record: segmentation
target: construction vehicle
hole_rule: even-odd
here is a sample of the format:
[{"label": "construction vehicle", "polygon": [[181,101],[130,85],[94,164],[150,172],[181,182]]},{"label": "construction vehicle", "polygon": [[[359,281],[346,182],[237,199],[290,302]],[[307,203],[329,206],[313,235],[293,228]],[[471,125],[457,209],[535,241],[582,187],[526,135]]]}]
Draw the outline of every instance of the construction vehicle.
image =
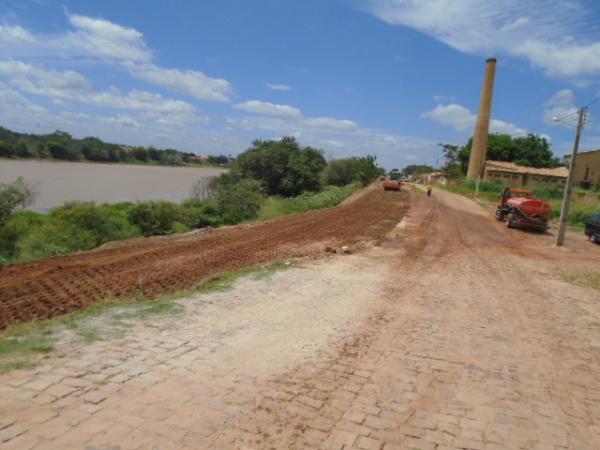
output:
[{"label": "construction vehicle", "polygon": [[550,205],[542,200],[534,198],[531,191],[520,189],[513,189],[507,186],[501,194],[501,202],[498,207],[496,213],[496,219],[500,221],[506,221],[507,228],[521,228],[540,231],[546,231],[548,227],[548,219],[551,209]]},{"label": "construction vehicle", "polygon": [[395,181],[399,181],[401,178],[401,172],[397,169],[393,169],[393,170],[389,172],[389,179]]},{"label": "construction vehicle", "polygon": [[401,187],[402,183],[399,181],[391,180],[387,180],[383,182],[383,187],[385,191],[401,191]]}]

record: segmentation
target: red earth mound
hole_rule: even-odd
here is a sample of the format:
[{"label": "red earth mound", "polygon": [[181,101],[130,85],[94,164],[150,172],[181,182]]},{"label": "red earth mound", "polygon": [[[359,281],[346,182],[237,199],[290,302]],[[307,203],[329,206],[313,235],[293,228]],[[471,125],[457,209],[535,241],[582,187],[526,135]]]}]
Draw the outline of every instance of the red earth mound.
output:
[{"label": "red earth mound", "polygon": [[193,287],[203,280],[222,272],[284,258],[303,256],[322,251],[325,245],[351,245],[358,241],[381,238],[399,222],[408,208],[408,193],[397,193],[372,190],[353,201],[334,208],[286,216],[270,221],[215,230],[196,237],[135,239],[94,251],[44,259],[39,261],[11,266],[0,271],[0,330],[13,323],[48,318],[86,307],[101,299],[112,298],[130,298],[141,292],[148,299],[172,292]]}]

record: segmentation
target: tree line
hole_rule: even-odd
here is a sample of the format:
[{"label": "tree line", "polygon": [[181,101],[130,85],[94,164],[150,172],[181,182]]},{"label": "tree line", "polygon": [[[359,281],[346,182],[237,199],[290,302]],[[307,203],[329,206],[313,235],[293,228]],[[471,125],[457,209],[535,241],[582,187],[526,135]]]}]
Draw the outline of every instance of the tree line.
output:
[{"label": "tree line", "polygon": [[19,133],[0,127],[0,157],[17,158],[54,159],[69,161],[85,161],[123,163],[150,163],[164,165],[176,165],[205,162],[206,164],[228,166],[234,158],[224,155],[210,155],[207,160],[201,161],[196,154],[172,149],[158,149],[153,147],[127,146],[105,142],[95,137],[88,137],[81,139],[75,139],[68,133],[61,131],[56,131],[50,134],[42,135]]},{"label": "tree line", "polygon": [[[551,149],[551,145],[546,138],[531,133],[523,137],[513,137],[506,134],[493,133],[488,135],[488,145],[487,160],[512,162],[518,165],[540,168],[545,167],[558,167],[562,164],[559,159],[555,157]],[[446,175],[457,178],[466,175],[468,167],[473,141],[472,136],[465,145],[461,146],[449,144],[441,144],[444,153],[445,163],[442,170]]]}]

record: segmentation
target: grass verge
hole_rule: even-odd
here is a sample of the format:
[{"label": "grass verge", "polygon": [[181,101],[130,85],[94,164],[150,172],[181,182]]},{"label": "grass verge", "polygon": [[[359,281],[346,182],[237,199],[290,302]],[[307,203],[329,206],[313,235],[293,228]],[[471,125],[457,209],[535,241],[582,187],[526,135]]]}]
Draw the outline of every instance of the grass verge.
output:
[{"label": "grass verge", "polygon": [[244,277],[252,277],[256,279],[264,279],[275,273],[299,265],[294,261],[277,261],[266,265],[254,266],[223,273],[202,282],[195,289],[180,291],[152,300],[145,300],[141,297],[129,300],[117,300],[107,299],[85,309],[66,314],[52,319],[14,325],[0,332],[0,374],[13,370],[33,367],[42,359],[53,351],[61,332],[68,330],[82,343],[87,344],[126,333],[135,321],[143,321],[160,316],[171,317],[184,313],[185,307],[176,300],[192,295],[226,291],[232,288],[237,280]]},{"label": "grass verge", "polygon": [[590,272],[576,272],[572,273],[567,273],[562,275],[563,280],[572,284],[582,287],[595,289],[600,291],[600,273]]},{"label": "grass verge", "polygon": [[278,216],[307,211],[332,207],[338,205],[356,191],[363,187],[358,183],[352,183],[344,186],[327,186],[320,192],[316,193],[306,192],[296,197],[288,198],[284,198],[276,196],[272,196],[265,199],[256,219],[257,221],[273,219]]}]

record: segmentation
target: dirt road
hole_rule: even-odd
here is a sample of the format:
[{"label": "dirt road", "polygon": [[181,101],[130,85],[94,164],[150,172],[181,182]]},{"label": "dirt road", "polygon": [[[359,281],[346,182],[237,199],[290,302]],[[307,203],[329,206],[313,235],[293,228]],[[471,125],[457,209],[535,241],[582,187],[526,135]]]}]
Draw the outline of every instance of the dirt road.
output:
[{"label": "dirt road", "polygon": [[259,280],[242,280],[232,292],[198,296],[180,301],[186,312],[181,318],[159,319],[136,325],[124,336],[75,348],[65,341],[57,357],[38,369],[0,375],[0,439],[6,449],[116,449],[303,449],[595,449],[600,448],[600,299],[597,291],[568,284],[560,278],[564,272],[599,270],[600,248],[570,236],[567,251],[551,248],[552,237],[506,229],[468,199],[437,191],[432,199],[413,192],[408,213],[381,244],[356,255],[330,257]]},{"label": "dirt road", "polygon": [[321,252],[326,245],[352,244],[357,241],[380,239],[401,219],[406,210],[406,193],[395,194],[377,189],[368,192],[356,200],[335,208],[282,217],[274,220],[241,227],[232,227],[180,237],[141,239],[113,244],[110,248],[12,266],[0,271],[0,330],[13,323],[51,317],[84,307],[102,298],[131,298],[142,293],[146,299],[188,288],[217,273],[278,259]]}]

